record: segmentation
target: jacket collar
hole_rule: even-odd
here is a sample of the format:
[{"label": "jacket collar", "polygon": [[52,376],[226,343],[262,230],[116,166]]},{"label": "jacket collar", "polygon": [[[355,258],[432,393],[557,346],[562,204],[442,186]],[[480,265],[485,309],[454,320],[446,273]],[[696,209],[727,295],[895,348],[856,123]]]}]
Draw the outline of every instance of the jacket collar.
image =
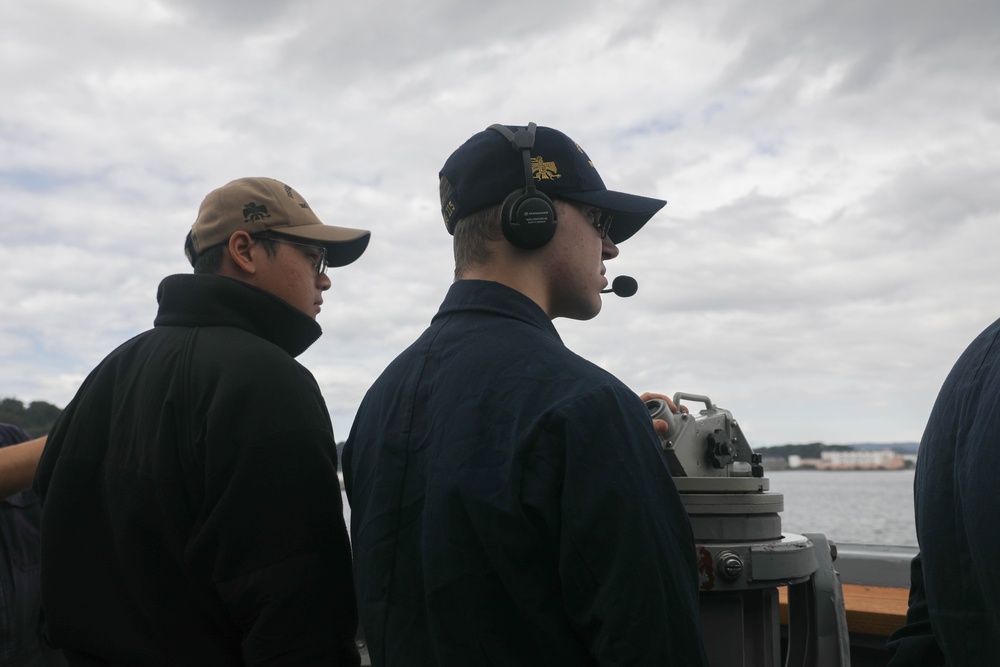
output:
[{"label": "jacket collar", "polygon": [[157,295],[159,310],[153,326],[174,326],[191,327],[224,326],[241,328],[280,347],[294,357],[302,353],[322,335],[322,329],[317,322],[281,299],[263,290],[230,278],[212,275],[179,274],[166,277],[160,284]]},{"label": "jacket collar", "polygon": [[452,284],[447,295],[434,319],[464,311],[475,311],[486,312],[516,319],[536,327],[560,342],[562,342],[554,326],[542,308],[521,292],[497,282],[482,280],[459,280]]}]

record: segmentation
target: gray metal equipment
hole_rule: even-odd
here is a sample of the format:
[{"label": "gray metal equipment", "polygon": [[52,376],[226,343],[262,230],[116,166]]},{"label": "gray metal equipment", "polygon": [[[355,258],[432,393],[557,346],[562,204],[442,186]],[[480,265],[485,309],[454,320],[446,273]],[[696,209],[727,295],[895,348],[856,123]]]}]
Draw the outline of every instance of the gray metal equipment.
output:
[{"label": "gray metal equipment", "polygon": [[783,534],[781,528],[782,494],[770,492],[759,454],[754,453],[730,411],[716,407],[707,396],[677,392],[672,400],[679,409],[682,401],[702,403],[706,407],[697,414],[673,413],[662,399],[646,401],[652,418],[667,421],[669,430],[660,440],[672,475],[690,518],[697,546],[700,581],[700,613],[710,666],[715,667],[779,667],[781,658],[778,587],[788,586],[788,643],[785,667],[850,667],[849,640],[840,581],[832,563],[836,551],[822,534]]}]

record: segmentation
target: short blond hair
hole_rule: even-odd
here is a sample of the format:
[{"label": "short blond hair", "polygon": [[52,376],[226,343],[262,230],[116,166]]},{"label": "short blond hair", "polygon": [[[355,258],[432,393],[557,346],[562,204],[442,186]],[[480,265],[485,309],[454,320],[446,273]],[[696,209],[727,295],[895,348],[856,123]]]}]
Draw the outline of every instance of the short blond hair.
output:
[{"label": "short blond hair", "polygon": [[[497,204],[472,213],[456,222],[454,226],[454,237],[453,246],[455,261],[454,279],[460,279],[470,268],[488,263],[492,256],[490,244],[502,238],[500,215],[502,204]],[[448,179],[441,177],[440,182],[440,197],[442,202],[449,201],[454,191]]]}]

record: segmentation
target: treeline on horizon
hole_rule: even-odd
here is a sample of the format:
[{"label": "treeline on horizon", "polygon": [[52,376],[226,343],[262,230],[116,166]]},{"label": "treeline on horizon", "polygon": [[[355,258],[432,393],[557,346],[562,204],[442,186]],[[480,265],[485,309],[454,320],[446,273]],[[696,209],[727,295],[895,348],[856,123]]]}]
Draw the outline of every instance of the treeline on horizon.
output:
[{"label": "treeline on horizon", "polygon": [[44,401],[32,401],[27,406],[21,401],[15,398],[9,397],[0,400],[0,423],[12,424],[21,428],[33,438],[37,438],[47,435],[55,421],[62,411],[59,407]]},{"label": "treeline on horizon", "polygon": [[[22,401],[12,397],[0,399],[0,423],[13,424],[23,429],[34,439],[48,434],[57,417],[61,414],[63,409],[44,401],[33,401],[26,405]],[[858,448],[851,445],[829,445],[819,442],[804,444],[789,444],[761,447],[754,450],[768,457],[785,458],[791,455],[797,455],[803,458],[819,458],[822,451],[850,451]],[[339,460],[345,442],[341,441],[336,443]],[[893,448],[890,444],[885,448]]]}]

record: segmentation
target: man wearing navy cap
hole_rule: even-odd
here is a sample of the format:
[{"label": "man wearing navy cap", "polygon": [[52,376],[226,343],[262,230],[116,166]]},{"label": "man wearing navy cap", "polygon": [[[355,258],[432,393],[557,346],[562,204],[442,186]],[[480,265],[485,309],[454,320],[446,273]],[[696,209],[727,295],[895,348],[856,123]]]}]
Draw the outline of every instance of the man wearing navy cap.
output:
[{"label": "man wearing navy cap", "polygon": [[426,332],[386,368],[362,402],[343,455],[360,607],[373,665],[706,665],[698,616],[698,581],[692,530],[663,458],[656,432],[643,401],[612,375],[566,349],[551,322],[555,317],[589,320],[600,312],[606,263],[666,202],[608,190],[584,150],[560,131],[532,125],[525,128],[495,125],[475,135],[450,156],[440,173],[442,214],[454,241],[456,280]]}]

